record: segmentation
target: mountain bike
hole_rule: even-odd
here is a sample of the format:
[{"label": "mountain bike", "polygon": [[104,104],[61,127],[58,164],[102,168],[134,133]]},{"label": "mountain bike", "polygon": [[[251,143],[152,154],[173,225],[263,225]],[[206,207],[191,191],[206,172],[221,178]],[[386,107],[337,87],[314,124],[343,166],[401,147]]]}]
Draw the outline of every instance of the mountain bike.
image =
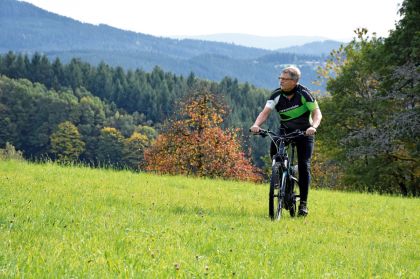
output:
[{"label": "mountain bike", "polygon": [[296,177],[297,173],[297,165],[294,165],[295,154],[296,148],[294,139],[300,136],[305,136],[304,132],[299,130],[286,134],[277,134],[268,130],[260,129],[259,133],[255,134],[264,137],[269,136],[275,146],[277,151],[272,160],[272,171],[270,180],[269,203],[269,215],[272,220],[280,220],[282,216],[282,212],[283,208],[289,211],[291,217],[295,217],[297,211],[296,202],[301,198],[295,191],[295,183],[300,184]]}]

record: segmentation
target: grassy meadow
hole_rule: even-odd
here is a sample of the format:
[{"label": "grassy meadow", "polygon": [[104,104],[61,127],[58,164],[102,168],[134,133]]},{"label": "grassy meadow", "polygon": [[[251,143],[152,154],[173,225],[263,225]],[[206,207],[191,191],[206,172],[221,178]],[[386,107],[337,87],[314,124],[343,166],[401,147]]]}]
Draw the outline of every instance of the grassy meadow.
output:
[{"label": "grassy meadow", "polygon": [[309,197],[309,217],[291,219],[287,214],[280,222],[272,222],[268,217],[268,185],[218,180],[164,176],[124,171],[104,170],[73,166],[66,167],[53,164],[34,164],[16,161],[0,161],[0,278],[237,278],[420,278],[420,199],[415,199],[311,189]]}]

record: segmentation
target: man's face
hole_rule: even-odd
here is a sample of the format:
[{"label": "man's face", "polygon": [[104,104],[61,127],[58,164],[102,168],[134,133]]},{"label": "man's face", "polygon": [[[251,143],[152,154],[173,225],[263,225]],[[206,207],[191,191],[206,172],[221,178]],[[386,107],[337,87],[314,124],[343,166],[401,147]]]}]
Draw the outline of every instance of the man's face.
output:
[{"label": "man's face", "polygon": [[282,73],[279,78],[279,80],[280,86],[283,91],[290,91],[297,85],[297,81],[292,79],[288,73]]}]

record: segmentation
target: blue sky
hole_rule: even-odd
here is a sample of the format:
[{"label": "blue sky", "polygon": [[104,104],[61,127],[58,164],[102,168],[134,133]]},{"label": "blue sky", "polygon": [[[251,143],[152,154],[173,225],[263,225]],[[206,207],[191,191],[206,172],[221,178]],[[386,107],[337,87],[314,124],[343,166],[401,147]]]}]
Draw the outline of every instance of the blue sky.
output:
[{"label": "blue sky", "polygon": [[403,0],[354,0],[348,1],[334,0],[206,0],[78,0],[23,0],[46,10],[73,18],[83,22],[96,24],[103,23],[119,28],[159,36],[185,36],[206,35],[220,33],[238,33],[272,37],[283,36],[319,36],[339,40],[353,38],[353,30],[360,27],[365,27],[371,32],[375,32],[380,36],[388,36],[388,31],[394,28],[396,22],[399,18],[397,12]]}]

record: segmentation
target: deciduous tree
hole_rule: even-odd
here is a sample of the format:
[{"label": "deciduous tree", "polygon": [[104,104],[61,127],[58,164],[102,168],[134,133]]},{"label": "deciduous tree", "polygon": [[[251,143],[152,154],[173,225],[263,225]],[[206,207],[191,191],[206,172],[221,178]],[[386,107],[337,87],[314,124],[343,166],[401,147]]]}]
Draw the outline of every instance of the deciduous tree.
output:
[{"label": "deciduous tree", "polygon": [[204,88],[200,88],[197,92],[189,96],[181,105],[178,119],[167,122],[163,133],[159,135],[154,145],[145,151],[145,158],[148,165],[146,169],[163,173],[194,175],[212,177],[218,177],[235,179],[256,181],[260,180],[257,170],[244,155],[235,131],[229,130],[222,130],[221,125],[226,109],[218,99],[216,95],[210,93]]},{"label": "deciduous tree", "polygon": [[150,145],[150,140],[149,142],[148,137],[137,132],[134,132],[129,138],[124,141],[124,148],[123,153],[124,163],[129,167],[135,170],[143,169],[145,164],[144,159],[144,149]]},{"label": "deciduous tree", "polygon": [[404,17],[388,39],[373,37],[369,38],[367,30],[363,29],[357,30],[357,38],[339,51],[334,53],[326,68],[326,72],[333,71],[334,75],[329,77],[328,88],[332,97],[322,102],[325,118],[320,136],[322,141],[334,151],[332,156],[341,168],[345,184],[353,189],[375,191],[386,193],[400,193],[404,195],[418,195],[420,191],[419,181],[420,169],[418,160],[420,135],[419,108],[420,69],[419,64],[420,34],[412,23],[420,21],[420,14],[412,9],[418,5],[418,1],[405,0],[401,12]]},{"label": "deciduous tree", "polygon": [[96,156],[97,154],[97,161],[101,164],[110,165],[116,167],[121,167],[123,164],[123,158],[124,138],[120,132],[116,129],[111,127],[106,127],[101,130],[98,140]]},{"label": "deciduous tree", "polygon": [[50,138],[51,142],[51,152],[56,155],[58,160],[64,162],[72,162],[78,160],[79,156],[84,150],[85,144],[81,139],[79,132],[76,126],[72,122],[66,121],[59,124],[56,131],[52,134]]}]

